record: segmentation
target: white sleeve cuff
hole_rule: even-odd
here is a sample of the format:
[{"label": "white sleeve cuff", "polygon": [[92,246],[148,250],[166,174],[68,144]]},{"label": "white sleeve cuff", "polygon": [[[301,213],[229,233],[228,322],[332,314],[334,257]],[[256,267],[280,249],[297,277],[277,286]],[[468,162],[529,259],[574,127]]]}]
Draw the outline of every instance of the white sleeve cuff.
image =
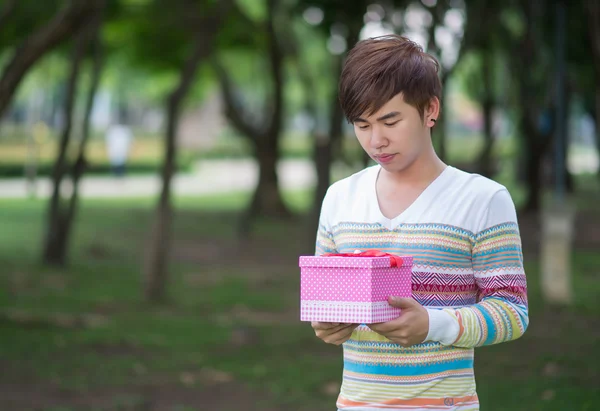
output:
[{"label": "white sleeve cuff", "polygon": [[454,343],[458,337],[460,329],[457,319],[456,319],[448,313],[440,309],[436,309],[426,308],[429,316],[429,331],[425,341],[431,341],[438,342],[444,345],[450,345]]}]

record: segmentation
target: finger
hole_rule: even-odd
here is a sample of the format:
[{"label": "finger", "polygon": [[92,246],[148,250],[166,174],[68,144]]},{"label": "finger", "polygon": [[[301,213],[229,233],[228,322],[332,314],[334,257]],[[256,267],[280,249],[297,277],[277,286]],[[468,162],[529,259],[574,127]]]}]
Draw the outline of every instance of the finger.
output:
[{"label": "finger", "polygon": [[315,334],[320,338],[324,340],[335,339],[335,335],[341,330],[342,330],[347,327],[345,324],[341,324],[336,327],[332,328],[324,329],[315,329]]},{"label": "finger", "polygon": [[334,328],[339,326],[341,324],[339,323],[319,322],[312,322],[311,324],[314,329],[317,330],[326,330]]},{"label": "finger", "polygon": [[375,324],[370,324],[369,327],[370,328],[374,331],[380,333],[382,333],[387,332],[390,327],[389,326],[387,323],[377,323]]},{"label": "finger", "polygon": [[343,324],[341,325],[335,329],[329,330],[323,332],[324,336],[333,341],[348,333],[353,331],[352,327],[354,326],[350,325],[345,325]]},{"label": "finger", "polygon": [[406,326],[406,322],[404,317],[398,317],[397,319],[386,322],[378,323],[372,325],[378,332],[387,333],[398,330],[402,329]]},{"label": "finger", "polygon": [[353,333],[355,328],[357,328],[353,326],[349,326],[340,331],[333,336],[332,335],[333,344],[339,345],[343,343],[349,339]]},{"label": "finger", "polygon": [[407,309],[411,309],[418,306],[419,304],[417,301],[412,298],[398,297],[394,296],[390,296],[388,299],[388,304],[389,304],[394,307],[407,310]]},{"label": "finger", "polygon": [[331,335],[336,334],[342,332],[347,329],[351,327],[352,327],[352,325],[344,324],[340,324],[339,326],[334,328],[334,329],[329,330]]}]

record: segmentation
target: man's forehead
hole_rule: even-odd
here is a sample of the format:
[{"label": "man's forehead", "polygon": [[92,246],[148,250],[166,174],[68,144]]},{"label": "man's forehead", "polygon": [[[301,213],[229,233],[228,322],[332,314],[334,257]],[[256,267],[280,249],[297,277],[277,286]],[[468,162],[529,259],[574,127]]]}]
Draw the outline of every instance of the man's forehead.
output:
[{"label": "man's forehead", "polygon": [[406,104],[403,97],[403,93],[399,93],[389,100],[378,109],[375,111],[373,111],[373,107],[369,107],[363,114],[358,117],[361,119],[376,119],[380,117],[388,114],[395,111],[400,111],[399,109]]}]

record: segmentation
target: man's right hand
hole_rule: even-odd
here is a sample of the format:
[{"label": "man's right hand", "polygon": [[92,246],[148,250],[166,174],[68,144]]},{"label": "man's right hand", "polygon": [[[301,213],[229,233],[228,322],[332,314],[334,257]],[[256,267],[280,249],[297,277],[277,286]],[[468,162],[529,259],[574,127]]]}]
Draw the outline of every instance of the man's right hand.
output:
[{"label": "man's right hand", "polygon": [[311,324],[315,332],[316,336],[325,342],[331,344],[340,345],[349,339],[355,329],[357,328],[359,324],[338,323],[318,322],[312,322]]}]

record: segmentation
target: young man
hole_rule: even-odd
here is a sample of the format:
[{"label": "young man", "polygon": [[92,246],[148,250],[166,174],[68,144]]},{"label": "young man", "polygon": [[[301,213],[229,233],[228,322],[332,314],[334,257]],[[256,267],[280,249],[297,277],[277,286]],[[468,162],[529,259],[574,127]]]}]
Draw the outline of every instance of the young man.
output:
[{"label": "young man", "polygon": [[479,410],[473,366],[475,347],[514,340],[524,333],[528,324],[527,290],[515,206],[505,187],[481,176],[464,172],[443,163],[434,152],[430,133],[440,113],[441,88],[437,61],[408,39],[396,35],[360,41],[348,55],[341,77],[339,88],[340,101],[348,121],[352,123],[361,146],[378,164],[333,184],[324,198],[317,238],[316,253],[343,253],[372,249],[414,257],[412,280],[413,299],[389,298],[389,303],[402,309],[400,316],[392,321],[372,325],[311,323],[317,336],[329,344],[343,344],[344,358],[343,382],[336,406],[344,410]]}]

